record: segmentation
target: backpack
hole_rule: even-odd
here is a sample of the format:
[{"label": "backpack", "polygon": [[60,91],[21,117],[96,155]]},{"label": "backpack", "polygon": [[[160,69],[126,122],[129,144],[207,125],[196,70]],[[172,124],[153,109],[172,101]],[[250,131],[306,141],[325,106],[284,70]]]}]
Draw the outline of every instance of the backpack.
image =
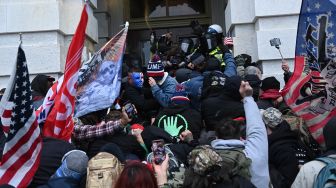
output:
[{"label": "backpack", "polygon": [[233,148],[231,149],[216,149],[216,151],[221,157],[223,161],[221,162],[229,166],[231,166],[231,170],[230,174],[233,176],[239,176],[249,180],[251,179],[251,175],[249,169],[249,168],[251,164],[251,159],[247,158],[244,152],[243,153],[243,148]]},{"label": "backpack", "polygon": [[317,177],[314,183],[313,188],[326,188],[324,187],[332,188],[336,188],[336,158],[327,157],[323,157],[315,159],[326,164],[326,166],[322,168]]},{"label": "backpack", "polygon": [[109,153],[105,152],[100,152],[89,161],[87,169],[87,174],[86,187],[89,188],[109,188],[113,187],[117,180],[123,169],[123,166],[119,160],[113,155]]}]

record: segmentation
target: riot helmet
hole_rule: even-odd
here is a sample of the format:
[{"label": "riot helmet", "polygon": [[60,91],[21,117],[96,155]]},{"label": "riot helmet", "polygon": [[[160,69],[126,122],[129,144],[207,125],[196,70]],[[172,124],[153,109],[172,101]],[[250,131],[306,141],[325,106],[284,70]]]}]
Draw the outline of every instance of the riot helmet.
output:
[{"label": "riot helmet", "polygon": [[200,43],[201,43],[201,47],[203,52],[209,52],[216,48],[218,45],[215,35],[209,33],[205,33],[201,38]]},{"label": "riot helmet", "polygon": [[184,38],[181,42],[180,47],[182,52],[186,55],[187,55],[191,54],[194,47],[194,43],[192,39],[188,38]]}]

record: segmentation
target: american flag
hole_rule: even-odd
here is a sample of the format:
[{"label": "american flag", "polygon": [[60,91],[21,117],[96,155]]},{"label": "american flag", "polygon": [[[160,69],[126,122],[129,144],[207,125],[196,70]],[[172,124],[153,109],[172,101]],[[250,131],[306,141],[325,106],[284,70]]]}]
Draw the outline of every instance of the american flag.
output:
[{"label": "american flag", "polygon": [[336,0],[303,0],[299,19],[296,46],[295,68],[292,76],[286,85],[283,91],[284,98],[287,104],[296,114],[304,119],[307,126],[312,135],[320,144],[324,145],[323,128],[330,119],[336,115],[336,86],[335,82],[336,78],[336,65],[336,36],[335,38],[336,28],[333,23],[336,23]]},{"label": "american flag", "polygon": [[76,89],[78,77],[78,71],[80,67],[81,61],[82,52],[86,35],[85,32],[88,20],[87,5],[85,5],[82,11],[81,18],[76,30],[75,34],[70,44],[66,60],[64,75],[50,88],[45,98],[43,103],[40,108],[36,112],[38,116],[38,122],[41,123],[45,122],[43,125],[43,135],[45,136],[52,137],[68,141],[70,140],[73,129],[73,120],[74,106],[76,93]]},{"label": "american flag", "polygon": [[228,46],[232,45],[231,46],[233,45],[233,41],[232,37],[225,37],[224,40],[224,44]]},{"label": "american flag", "polygon": [[[20,46],[18,50],[18,53],[15,71],[11,76],[9,84],[1,101],[1,110],[8,120],[10,116],[10,121],[8,129],[6,142],[4,147],[3,154],[0,165],[0,184],[9,184],[15,187],[27,187],[32,179],[39,165],[42,142],[40,131],[32,103],[32,98],[28,70],[24,52]],[[3,124],[8,122],[2,122]]]}]

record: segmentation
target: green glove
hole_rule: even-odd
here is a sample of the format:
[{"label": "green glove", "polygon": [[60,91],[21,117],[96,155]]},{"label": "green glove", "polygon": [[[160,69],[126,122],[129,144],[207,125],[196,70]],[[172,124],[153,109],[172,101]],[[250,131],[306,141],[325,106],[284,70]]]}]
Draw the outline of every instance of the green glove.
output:
[{"label": "green glove", "polygon": [[170,135],[175,137],[178,136],[178,135],[180,131],[183,127],[183,125],[179,125],[181,126],[177,127],[177,117],[167,117],[167,119],[164,119],[164,130],[170,134]]}]

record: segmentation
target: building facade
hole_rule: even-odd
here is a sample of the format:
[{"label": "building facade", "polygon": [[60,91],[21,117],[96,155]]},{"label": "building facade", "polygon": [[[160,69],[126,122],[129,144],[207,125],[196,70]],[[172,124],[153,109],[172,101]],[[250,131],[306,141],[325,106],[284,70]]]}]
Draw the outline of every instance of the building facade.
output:
[{"label": "building facade", "polygon": [[[276,37],[281,39],[281,49],[285,58],[292,62],[294,57],[297,23],[301,0],[197,0],[190,1],[181,0],[88,0],[90,5],[88,9],[89,20],[86,32],[87,37],[82,59],[87,60],[91,55],[120,30],[125,21],[130,22],[126,54],[145,64],[149,58],[149,35],[153,30],[159,35],[169,32],[173,32],[173,40],[176,44],[182,37],[193,37],[191,29],[189,25],[191,20],[197,20],[205,27],[214,23],[221,25],[226,32],[234,38],[234,55],[245,53],[251,55],[253,61],[262,61],[264,76],[277,74],[281,81],[281,59],[277,50],[269,45],[269,40]],[[81,11],[84,4],[84,0],[0,0],[0,87],[6,87],[6,83],[12,70],[16,57],[17,49],[19,42],[19,33],[22,33],[23,45],[26,55],[31,78],[40,73],[48,74],[58,78],[63,73],[67,50],[79,20]]]}]

